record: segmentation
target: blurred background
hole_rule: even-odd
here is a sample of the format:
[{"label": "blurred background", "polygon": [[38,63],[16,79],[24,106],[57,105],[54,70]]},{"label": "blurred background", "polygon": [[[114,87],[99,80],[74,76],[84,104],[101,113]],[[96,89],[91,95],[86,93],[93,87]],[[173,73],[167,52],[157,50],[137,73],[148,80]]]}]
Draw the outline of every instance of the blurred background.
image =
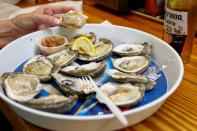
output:
[{"label": "blurred background", "polygon": [[[122,13],[126,13],[131,12],[135,14],[140,15],[144,17],[148,18],[155,21],[163,23],[164,13],[164,6],[165,0],[91,0],[93,1],[99,6],[106,8]],[[2,19],[12,13],[19,9],[18,4],[20,5],[21,2],[30,5],[50,3],[62,1],[67,1],[65,0],[0,0],[1,4],[2,3],[0,6],[2,10],[0,10],[0,19]],[[81,1],[79,0],[71,0],[74,1]],[[8,4],[4,5],[6,4],[5,3],[10,3]],[[197,26],[196,29],[197,31]],[[82,1],[84,0],[80,0]]]},{"label": "blurred background", "polygon": [[[112,11],[113,12],[117,12],[121,14],[129,13],[131,12],[134,14],[136,14],[147,18],[154,21],[161,23],[163,23],[164,13],[164,6],[165,0],[92,0],[96,5],[97,6],[102,8],[100,9],[107,9]],[[18,11],[21,10],[21,5],[29,5],[33,6],[41,4],[57,2],[62,1],[64,0],[0,0],[0,20],[11,18],[9,16]],[[8,120],[5,118],[2,112],[0,112],[0,129],[3,130],[5,129],[7,131],[12,130],[12,127]],[[74,1],[78,1],[80,0],[71,0]],[[78,8],[82,7],[82,5],[78,5],[81,6]],[[83,2],[82,0],[80,1],[82,2]],[[197,26],[196,29],[197,31]]]}]

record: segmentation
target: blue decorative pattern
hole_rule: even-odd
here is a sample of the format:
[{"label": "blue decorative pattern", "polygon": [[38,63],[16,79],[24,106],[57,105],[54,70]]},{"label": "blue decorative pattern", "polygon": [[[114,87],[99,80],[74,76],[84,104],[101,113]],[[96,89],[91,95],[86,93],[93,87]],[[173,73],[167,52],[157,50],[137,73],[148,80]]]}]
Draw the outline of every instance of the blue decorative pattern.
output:
[{"label": "blue decorative pattern", "polygon": [[[88,97],[85,99],[78,100],[77,102],[72,108],[69,112],[65,112],[64,114],[71,115],[98,115],[107,114],[111,113],[108,109],[104,104],[98,103],[94,96],[90,97]],[[157,83],[154,89],[151,90],[146,92],[144,97],[143,98],[139,103],[132,107],[130,106],[121,108],[121,110],[130,110],[130,109],[139,107],[147,104],[155,100],[160,97],[167,92],[168,88],[167,85],[167,80],[163,72],[161,71],[156,74],[160,75],[160,76],[156,81]],[[99,86],[109,81],[112,81],[108,75],[108,71],[113,68],[112,61],[110,57],[109,57],[105,59],[107,66],[105,71],[102,75],[95,79],[95,80]],[[43,89],[42,89],[38,95],[34,98],[44,97],[50,95],[48,92]],[[26,61],[25,62],[18,66],[15,70],[15,72],[22,72],[23,67]],[[52,80],[50,84],[55,88],[59,90],[59,88],[57,84],[53,81]],[[152,61],[151,62],[149,65],[149,67],[153,66],[157,66],[156,62]],[[83,64],[87,62],[84,62],[79,60],[75,61],[80,64]]]}]

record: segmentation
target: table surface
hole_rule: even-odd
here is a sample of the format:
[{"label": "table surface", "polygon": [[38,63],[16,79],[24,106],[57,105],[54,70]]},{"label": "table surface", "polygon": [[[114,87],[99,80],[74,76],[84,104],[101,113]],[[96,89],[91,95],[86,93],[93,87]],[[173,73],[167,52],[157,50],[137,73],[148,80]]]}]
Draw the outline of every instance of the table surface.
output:
[{"label": "table surface", "polygon": [[[144,130],[148,131],[155,130],[164,130],[168,131],[173,130],[197,130],[197,40],[195,37],[194,43],[191,60],[190,62],[184,65],[184,77],[179,87],[174,94],[169,97],[159,110],[150,117],[143,121],[133,126],[131,126],[121,130],[121,131],[140,130]],[[162,37],[162,30],[163,24],[149,19],[147,19],[141,16],[130,13],[126,14],[118,14],[114,12],[101,7],[97,6],[90,0],[84,0],[83,8],[84,12],[89,18],[87,23],[99,23],[105,20],[109,21],[113,24],[125,26],[138,29],[147,32],[156,36],[160,38]],[[32,130],[40,131],[46,130],[31,124],[21,118],[14,112],[10,108],[6,103],[0,100],[0,108],[1,110],[13,126],[15,130],[26,130],[30,131]],[[25,0],[17,5],[21,7],[26,7],[35,5]]]}]

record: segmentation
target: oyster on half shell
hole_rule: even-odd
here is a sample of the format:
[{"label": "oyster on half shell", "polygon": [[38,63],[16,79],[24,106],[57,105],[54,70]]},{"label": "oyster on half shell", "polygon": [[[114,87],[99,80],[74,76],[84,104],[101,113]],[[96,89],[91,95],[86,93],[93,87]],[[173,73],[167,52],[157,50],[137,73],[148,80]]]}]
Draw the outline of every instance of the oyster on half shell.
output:
[{"label": "oyster on half shell", "polygon": [[40,91],[40,87],[41,87],[39,79],[31,75],[26,74],[22,73],[4,73],[1,77],[1,88],[2,86],[7,96],[12,99],[19,102],[24,102],[33,99]]},{"label": "oyster on half shell", "polygon": [[133,84],[140,83],[145,85],[145,89],[148,90],[150,90],[154,88],[156,84],[156,82],[155,81],[150,79],[144,75],[130,74],[124,73],[114,69],[109,72],[110,77],[114,79],[115,81],[125,83],[131,83]]},{"label": "oyster on half shell", "polygon": [[61,69],[60,72],[65,73],[72,76],[78,77],[87,76],[89,75],[93,77],[97,76],[103,72],[105,70],[106,66],[106,62],[104,60],[100,62],[91,62],[87,64],[81,65],[75,65],[77,66],[73,65],[67,66]]},{"label": "oyster on half shell", "polygon": [[150,43],[144,42],[146,43],[136,44],[121,44],[116,46],[113,50],[114,53],[119,55],[122,56],[136,56],[138,55],[149,56],[151,55],[152,47],[152,43]]},{"label": "oyster on half shell", "polygon": [[74,28],[80,28],[86,24],[86,22],[87,16],[84,15],[76,11],[71,10],[67,12],[61,16],[60,20],[62,25],[64,26],[68,26]]},{"label": "oyster on half shell", "polygon": [[97,56],[91,56],[84,54],[79,54],[78,59],[86,61],[98,61],[106,57],[111,53],[113,46],[113,45],[112,41],[109,40],[104,38],[100,38],[100,41],[95,45],[96,55]]},{"label": "oyster on half shell", "polygon": [[93,90],[90,85],[86,85],[80,82],[79,78],[74,77],[63,74],[56,72],[57,73],[53,73],[52,75],[55,81],[58,85],[62,91],[66,96],[75,95],[77,95],[79,99],[83,98],[91,94],[92,94]]},{"label": "oyster on half shell", "polygon": [[103,92],[112,100],[112,102],[118,106],[123,106],[134,105],[140,102],[144,95],[145,90],[143,85],[133,85],[129,83],[117,83],[109,82],[100,87]]},{"label": "oyster on half shell", "polygon": [[112,60],[113,64],[114,67],[119,70],[126,73],[140,73],[144,71],[148,66],[150,62],[150,59],[144,56],[133,56],[129,57],[125,57],[114,59]]},{"label": "oyster on half shell", "polygon": [[44,111],[55,113],[64,113],[65,111],[69,111],[74,103],[77,101],[77,96],[75,96],[77,95],[68,97],[57,95],[48,95],[50,96],[42,97],[41,97],[37,99],[34,99],[21,103],[29,107]]},{"label": "oyster on half shell", "polygon": [[38,78],[42,81],[45,81],[43,82],[50,80],[51,78],[51,74],[53,70],[53,66],[49,60],[50,59],[48,59],[44,56],[38,55],[36,56],[35,56],[27,61],[24,66],[23,68],[23,72],[27,74],[33,75]]},{"label": "oyster on half shell", "polygon": [[68,48],[64,50],[56,53],[54,54],[52,54],[46,57],[51,61],[52,65],[53,64],[55,68],[56,69],[60,67],[63,67],[70,64],[75,61],[75,60],[77,57],[77,53],[69,48]]}]

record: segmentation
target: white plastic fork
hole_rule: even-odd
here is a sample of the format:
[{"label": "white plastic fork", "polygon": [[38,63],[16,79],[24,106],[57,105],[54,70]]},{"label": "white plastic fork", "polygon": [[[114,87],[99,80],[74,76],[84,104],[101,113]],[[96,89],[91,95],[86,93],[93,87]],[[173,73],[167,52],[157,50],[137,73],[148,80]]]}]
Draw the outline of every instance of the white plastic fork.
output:
[{"label": "white plastic fork", "polygon": [[101,91],[94,81],[89,75],[87,79],[87,77],[80,78],[80,81],[81,83],[87,85],[85,86],[91,85],[90,88],[96,92],[96,97],[98,101],[105,104],[118,119],[121,123],[121,124],[125,126],[128,125],[128,122],[126,118],[118,107],[102,92],[104,91]]}]

